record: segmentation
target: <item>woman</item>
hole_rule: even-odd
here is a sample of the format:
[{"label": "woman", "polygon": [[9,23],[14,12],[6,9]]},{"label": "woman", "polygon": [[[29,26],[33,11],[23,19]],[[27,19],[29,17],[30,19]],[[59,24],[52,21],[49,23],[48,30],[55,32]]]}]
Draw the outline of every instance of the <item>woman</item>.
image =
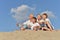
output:
[{"label": "woman", "polygon": [[[37,17],[37,21],[41,27],[43,27],[45,25],[42,24],[43,20],[42,21],[42,16],[39,14]],[[42,28],[40,28],[40,29],[41,31]]]},{"label": "woman", "polygon": [[45,12],[42,16],[43,22],[42,22],[44,26],[43,25],[42,30],[45,30],[52,31],[53,29],[49,19],[48,20],[48,16]]}]

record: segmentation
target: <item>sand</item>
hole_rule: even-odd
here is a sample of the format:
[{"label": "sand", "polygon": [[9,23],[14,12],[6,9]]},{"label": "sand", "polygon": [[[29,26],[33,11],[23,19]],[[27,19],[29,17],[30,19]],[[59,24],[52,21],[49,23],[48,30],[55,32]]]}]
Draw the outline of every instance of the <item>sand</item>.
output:
[{"label": "sand", "polygon": [[0,40],[60,40],[60,31],[52,31],[54,32],[48,31],[32,31],[28,30],[26,31],[20,31],[8,32],[0,32]]}]

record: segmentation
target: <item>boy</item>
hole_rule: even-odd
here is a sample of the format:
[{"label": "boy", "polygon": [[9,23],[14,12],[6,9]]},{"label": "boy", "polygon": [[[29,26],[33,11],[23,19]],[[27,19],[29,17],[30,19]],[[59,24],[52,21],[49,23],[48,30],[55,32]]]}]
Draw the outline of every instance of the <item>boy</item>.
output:
[{"label": "boy", "polygon": [[40,27],[39,23],[37,23],[37,19],[38,18],[34,17],[32,19],[33,26],[32,24],[31,30],[33,30],[37,31]]}]

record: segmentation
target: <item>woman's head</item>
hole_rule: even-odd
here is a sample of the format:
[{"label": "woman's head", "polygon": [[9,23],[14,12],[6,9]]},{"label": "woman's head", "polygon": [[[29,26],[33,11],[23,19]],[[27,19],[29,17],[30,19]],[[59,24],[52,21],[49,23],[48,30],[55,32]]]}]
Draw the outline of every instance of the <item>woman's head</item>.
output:
[{"label": "woman's head", "polygon": [[48,18],[48,16],[45,12],[42,16],[43,20],[44,19]]},{"label": "woman's head", "polygon": [[32,22],[37,22],[37,18],[35,17],[33,17],[32,20]]},{"label": "woman's head", "polygon": [[42,18],[40,14],[37,16],[38,21],[39,20]]}]

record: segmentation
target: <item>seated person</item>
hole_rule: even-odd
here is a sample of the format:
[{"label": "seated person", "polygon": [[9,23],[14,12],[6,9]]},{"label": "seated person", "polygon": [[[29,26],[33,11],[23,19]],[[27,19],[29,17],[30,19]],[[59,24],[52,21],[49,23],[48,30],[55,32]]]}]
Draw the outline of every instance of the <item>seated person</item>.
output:
[{"label": "seated person", "polygon": [[[39,14],[37,17],[37,21],[40,25],[42,27],[46,24],[42,23],[45,21],[43,19],[42,21],[42,16]],[[41,27],[40,30],[42,29]]]},{"label": "seated person", "polygon": [[34,17],[32,19],[33,26],[32,24],[31,30],[35,30],[35,31],[39,30],[40,26],[38,22],[37,24],[37,19],[38,18]]},{"label": "seated person", "polygon": [[[29,16],[29,20],[23,23],[20,29],[22,30],[29,29],[31,28],[32,22],[31,23],[33,16],[34,18],[33,14],[30,14]],[[19,26],[19,24],[16,25]]]},{"label": "seated person", "polygon": [[53,28],[49,19],[48,20],[48,16],[45,12],[42,16],[43,22],[42,21],[43,26],[42,24],[42,30],[47,29],[45,30],[52,31],[53,29]]}]

